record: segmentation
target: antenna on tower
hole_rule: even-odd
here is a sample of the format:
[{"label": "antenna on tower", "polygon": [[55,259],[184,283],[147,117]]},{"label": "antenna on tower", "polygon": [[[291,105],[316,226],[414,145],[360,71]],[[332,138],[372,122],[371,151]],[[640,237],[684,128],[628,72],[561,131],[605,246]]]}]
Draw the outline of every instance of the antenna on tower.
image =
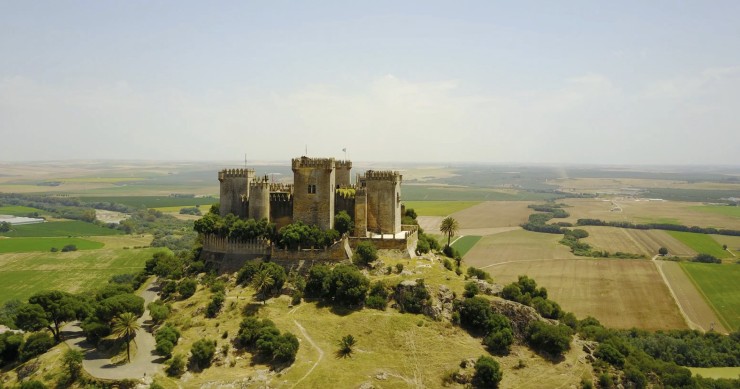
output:
[{"label": "antenna on tower", "polygon": [[305,156],[308,156],[307,147],[307,143],[305,146]]},{"label": "antenna on tower", "polygon": [[247,167],[247,155],[245,152],[244,157],[244,166],[246,170]]}]

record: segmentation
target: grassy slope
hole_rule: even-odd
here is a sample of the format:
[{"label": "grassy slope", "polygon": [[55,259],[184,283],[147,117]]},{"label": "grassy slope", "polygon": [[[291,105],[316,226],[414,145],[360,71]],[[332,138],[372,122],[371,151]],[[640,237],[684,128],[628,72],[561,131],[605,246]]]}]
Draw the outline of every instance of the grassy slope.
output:
[{"label": "grassy slope", "polygon": [[104,243],[77,238],[66,238],[44,237],[36,238],[32,237],[30,238],[16,238],[0,239],[0,253],[4,253],[37,252],[35,251],[47,252],[54,248],[61,249],[67,245],[75,245],[78,250],[90,250],[103,248]]},{"label": "grassy slope", "polygon": [[418,215],[425,216],[446,216],[459,211],[470,207],[480,203],[479,201],[407,201],[405,204],[407,209],[414,209]]},{"label": "grassy slope", "polygon": [[13,226],[10,232],[0,233],[0,235],[10,237],[55,237],[78,236],[101,236],[122,234],[121,231],[99,226],[94,224],[80,221],[58,221],[56,222],[51,222],[25,225]]},{"label": "grassy slope", "polygon": [[721,264],[723,265],[682,262],[681,267],[707,300],[709,304],[724,323],[725,327],[735,330],[740,329],[740,281],[740,266],[733,264]]},{"label": "grassy slope", "polygon": [[[421,315],[401,314],[391,307],[384,311],[368,309],[348,312],[338,312],[314,302],[304,302],[295,307],[288,306],[290,299],[286,296],[270,299],[265,306],[254,301],[252,288],[228,287],[225,307],[216,319],[206,319],[202,311],[213,293],[202,288],[191,299],[174,303],[175,313],[170,321],[183,328],[181,342],[176,348],[175,353],[187,354],[193,342],[202,338],[217,339],[219,351],[223,345],[230,344],[238,329],[245,308],[256,311],[259,317],[272,319],[280,330],[294,333],[300,339],[300,346],[295,363],[278,374],[265,372],[267,366],[252,360],[251,354],[231,349],[227,355],[218,357],[219,362],[200,373],[188,376],[187,386],[195,387],[205,384],[233,384],[237,386],[242,382],[267,382],[270,387],[314,387],[357,387],[366,382],[385,388],[441,387],[443,375],[456,369],[461,360],[488,354],[479,339],[474,338],[446,321],[434,321]],[[555,364],[545,361],[524,347],[515,347],[511,355],[502,358],[494,356],[505,368],[503,387],[530,387],[538,384],[547,387],[577,385],[583,374],[590,374],[590,365],[573,366],[580,352],[580,347],[575,348],[564,363]],[[440,263],[419,259],[398,259],[383,257],[383,261],[390,266],[402,262],[406,269],[415,271],[415,275],[403,276],[396,274],[371,277],[373,281],[381,279],[394,285],[402,280],[423,277],[427,285],[435,292],[439,284],[446,284],[460,296],[465,279],[443,269]],[[350,358],[336,358],[337,343],[341,337],[351,333],[357,340],[356,350]],[[168,388],[177,388],[179,383],[161,375],[156,379]],[[526,361],[527,367],[519,370],[512,369],[521,360]],[[385,372],[385,379],[375,378]],[[228,332],[227,339],[222,338],[223,332]]]},{"label": "grassy slope", "polygon": [[75,293],[99,287],[105,284],[112,275],[124,273],[132,273],[143,269],[145,261],[151,257],[153,253],[162,249],[138,249],[134,250],[114,249],[100,249],[63,253],[16,253],[0,254],[0,304],[11,299],[25,299],[37,292],[48,289],[59,289]]},{"label": "grassy slope", "polygon": [[709,254],[719,258],[724,258],[732,255],[727,252],[722,247],[715,239],[713,239],[710,235],[687,232],[673,231],[666,231],[672,236],[699,253]]}]

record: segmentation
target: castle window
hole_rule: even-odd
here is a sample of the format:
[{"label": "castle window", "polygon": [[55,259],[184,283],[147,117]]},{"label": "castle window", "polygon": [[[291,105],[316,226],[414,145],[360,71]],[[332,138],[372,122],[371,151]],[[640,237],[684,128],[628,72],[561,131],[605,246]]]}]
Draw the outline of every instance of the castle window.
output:
[{"label": "castle window", "polygon": [[309,184],[308,187],[308,194],[315,194],[316,192],[316,185],[313,185]]}]

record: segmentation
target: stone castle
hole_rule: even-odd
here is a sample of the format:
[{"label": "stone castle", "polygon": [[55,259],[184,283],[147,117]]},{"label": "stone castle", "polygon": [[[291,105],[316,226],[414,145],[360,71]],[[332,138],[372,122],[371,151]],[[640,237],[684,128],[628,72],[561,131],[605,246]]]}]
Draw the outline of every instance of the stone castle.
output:
[{"label": "stone castle", "polygon": [[293,184],[269,183],[268,176],[256,177],[253,169],[226,169],[217,173],[220,184],[220,215],[232,213],[241,218],[267,219],[279,228],[298,221],[326,230],[334,227],[334,216],[341,211],[346,211],[352,218],[355,227],[350,236],[357,238],[383,237],[402,233],[401,219],[402,215],[401,190],[402,176],[396,171],[366,171],[364,175],[357,175],[355,183],[351,182],[352,161],[331,158],[310,158],[306,156],[292,159]]}]

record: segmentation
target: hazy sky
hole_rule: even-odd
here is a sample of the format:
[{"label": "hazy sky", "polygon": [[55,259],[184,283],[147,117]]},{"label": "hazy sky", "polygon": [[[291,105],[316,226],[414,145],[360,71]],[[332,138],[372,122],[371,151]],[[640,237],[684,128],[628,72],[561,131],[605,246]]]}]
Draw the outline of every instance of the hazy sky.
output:
[{"label": "hazy sky", "polygon": [[240,160],[284,160],[302,154],[307,143],[309,155],[342,157],[345,146],[351,159],[365,161],[460,161],[573,163],[740,164],[740,1],[366,1],[258,1],[213,2],[193,1],[0,1],[0,161],[114,158]]}]

